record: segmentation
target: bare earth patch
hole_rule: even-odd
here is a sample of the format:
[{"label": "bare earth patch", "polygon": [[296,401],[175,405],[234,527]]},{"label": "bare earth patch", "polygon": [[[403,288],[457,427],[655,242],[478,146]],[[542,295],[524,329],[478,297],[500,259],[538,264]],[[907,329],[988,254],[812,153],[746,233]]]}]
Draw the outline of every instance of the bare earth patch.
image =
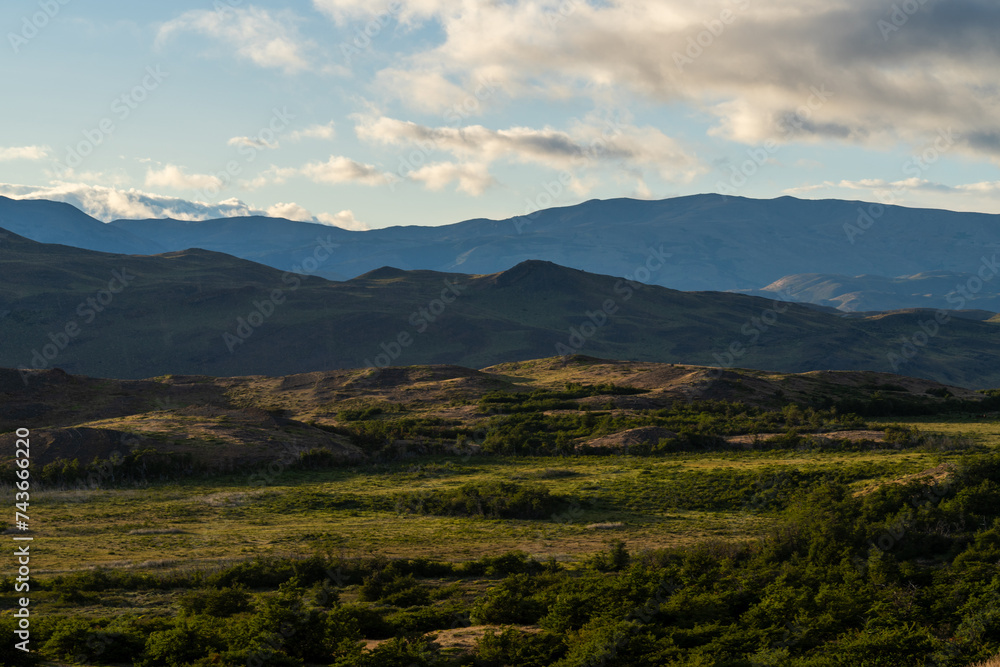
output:
[{"label": "bare earth patch", "polygon": [[[436,631],[428,634],[436,635],[435,643],[443,649],[455,649],[462,653],[469,653],[474,649],[476,644],[489,630],[493,630],[499,634],[504,628],[513,627],[524,632],[541,632],[537,626],[511,626],[477,625],[473,626]],[[373,649],[388,640],[365,640],[365,649]]]},{"label": "bare earth patch", "polygon": [[[822,440],[834,441],[839,440],[848,440],[852,442],[868,441],[875,442],[884,442],[884,432],[873,430],[843,430],[814,434],[802,434],[805,436]],[[748,447],[758,442],[762,443],[772,438],[786,435],[782,433],[759,433],[731,436],[725,438],[726,442],[732,445]]]}]

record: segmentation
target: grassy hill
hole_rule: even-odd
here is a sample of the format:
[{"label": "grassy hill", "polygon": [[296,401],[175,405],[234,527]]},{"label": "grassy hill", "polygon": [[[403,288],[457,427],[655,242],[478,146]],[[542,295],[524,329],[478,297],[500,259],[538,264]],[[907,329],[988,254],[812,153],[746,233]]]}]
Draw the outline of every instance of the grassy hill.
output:
[{"label": "grassy hill", "polygon": [[[0,434],[1,442],[12,441],[15,428],[30,428],[35,432],[34,464],[41,466],[78,459],[80,463],[146,452],[162,465],[191,466],[212,472],[251,468],[284,452],[295,461],[308,452],[340,462],[368,460],[391,451],[392,455],[452,452],[456,442],[470,441],[480,448],[501,414],[565,415],[574,419],[583,411],[611,411],[620,421],[615,425],[581,430],[566,443],[569,450],[589,447],[594,438],[615,436],[604,444],[612,447],[630,428],[671,425],[646,418],[650,413],[696,402],[717,401],[773,410],[790,403],[817,409],[834,407],[867,413],[935,413],[964,401],[973,410],[987,398],[982,394],[925,380],[870,372],[818,372],[787,374],[748,370],[725,371],[697,366],[604,360],[576,355],[502,364],[479,370],[453,366],[418,366],[317,372],[287,376],[224,377],[168,375],[146,380],[112,380],[69,375],[59,370],[29,371],[26,386],[18,369],[0,370]],[[676,434],[660,430],[645,438],[652,443]]]}]

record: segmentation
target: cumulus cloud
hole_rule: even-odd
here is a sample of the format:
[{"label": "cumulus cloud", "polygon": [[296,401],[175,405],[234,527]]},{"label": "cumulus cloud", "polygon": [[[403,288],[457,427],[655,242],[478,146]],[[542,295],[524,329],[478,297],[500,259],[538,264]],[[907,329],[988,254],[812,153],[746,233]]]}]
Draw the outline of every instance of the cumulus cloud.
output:
[{"label": "cumulus cloud", "polygon": [[[523,0],[516,2],[401,0],[400,18],[437,21],[443,37],[440,42],[397,59],[376,77],[385,93],[418,110],[446,111],[459,93],[485,77],[494,81],[511,97],[621,99],[632,95],[656,104],[679,103],[700,110],[714,120],[717,136],[745,143],[831,140],[846,143],[887,146],[897,142],[918,143],[953,125],[966,152],[1000,157],[1000,90],[995,83],[995,65],[1000,54],[995,27],[1000,24],[1000,6],[990,0],[921,0],[908,12],[882,0],[704,0],[694,3],[677,0],[637,3],[626,0]],[[315,5],[338,21],[373,18],[381,6],[357,0],[314,0]],[[400,84],[414,80],[422,81],[420,96]]]},{"label": "cumulus cloud", "polygon": [[47,146],[43,146],[31,145],[33,146],[11,147],[0,147],[0,162],[18,160],[31,160],[35,161],[45,159],[48,155],[51,149]]},{"label": "cumulus cloud", "polygon": [[246,146],[258,149],[277,149],[279,145],[278,141],[268,142],[258,137],[239,136],[230,138],[227,142],[227,145],[232,146]]},{"label": "cumulus cloud", "polygon": [[[356,131],[360,138],[371,143],[400,146],[414,145],[425,155],[438,151],[449,153],[461,160],[487,164],[502,160],[518,163],[528,163],[573,172],[611,165],[654,169],[666,180],[687,181],[704,171],[704,166],[675,140],[654,127],[636,127],[617,118],[601,123],[594,119],[578,123],[568,131],[545,128],[518,127],[496,130],[477,125],[461,127],[432,127],[382,116],[372,117],[359,116]],[[408,175],[431,184],[440,183],[440,177],[449,169],[437,164],[434,169],[423,168]],[[468,181],[462,189],[469,192],[490,183],[481,178]],[[482,167],[477,173],[482,176]]]},{"label": "cumulus cloud", "polygon": [[267,208],[265,212],[268,216],[306,222],[315,222],[350,230],[359,231],[367,230],[368,226],[357,220],[352,210],[344,210],[335,214],[323,213],[314,215],[304,207],[294,202],[288,203],[279,203]]},{"label": "cumulus cloud", "polygon": [[181,167],[169,164],[159,169],[148,168],[144,184],[148,187],[166,187],[178,190],[211,190],[218,191],[224,184],[218,176],[203,174],[186,174]]},{"label": "cumulus cloud", "polygon": [[334,121],[324,124],[315,124],[300,130],[293,131],[289,136],[291,140],[296,141],[304,139],[313,139],[330,140],[334,139],[336,135]]},{"label": "cumulus cloud", "polygon": [[223,10],[190,10],[160,26],[156,39],[156,46],[162,46],[178,33],[193,32],[209,37],[232,49],[240,57],[248,60],[261,67],[281,69],[290,74],[306,69],[310,63],[309,52],[315,48],[315,44],[301,36],[296,24],[299,19],[292,13],[287,11],[273,12],[250,5],[245,7],[227,7]]},{"label": "cumulus cloud", "polygon": [[267,209],[259,209],[234,198],[216,203],[211,203],[166,196],[137,190],[75,183],[57,182],[47,186],[34,186],[11,184],[0,184],[0,195],[16,199],[43,199],[69,203],[95,218],[106,222],[117,219],[171,218],[181,220],[200,220],[230,217],[261,216],[277,217],[324,224],[356,230],[368,229],[366,225],[356,219],[349,209],[335,214],[321,213],[314,215],[300,205],[293,203],[279,203]]},{"label": "cumulus cloud", "polygon": [[376,166],[362,163],[343,156],[331,156],[327,162],[315,162],[307,164],[299,172],[315,182],[328,184],[357,183],[372,186],[388,184],[392,179],[391,175],[383,172]]},{"label": "cumulus cloud", "polygon": [[328,225],[335,226],[350,230],[361,231],[371,229],[366,224],[357,220],[353,212],[348,209],[335,214],[322,213],[317,216],[317,221]]},{"label": "cumulus cloud", "polygon": [[429,190],[440,190],[453,182],[457,182],[457,190],[475,196],[481,195],[487,188],[495,184],[495,180],[489,173],[485,165],[477,164],[457,164],[449,162],[439,162],[426,165],[417,170],[410,173],[408,178],[423,183]]}]

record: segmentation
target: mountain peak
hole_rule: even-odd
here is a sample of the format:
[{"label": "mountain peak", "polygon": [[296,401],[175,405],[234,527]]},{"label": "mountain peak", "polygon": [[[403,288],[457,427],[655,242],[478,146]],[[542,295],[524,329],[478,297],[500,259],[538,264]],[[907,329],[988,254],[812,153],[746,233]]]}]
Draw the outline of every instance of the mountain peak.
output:
[{"label": "mountain peak", "polygon": [[408,275],[408,271],[389,266],[384,266],[365,273],[354,279],[357,280],[379,280],[394,279],[404,277]]},{"label": "mountain peak", "polygon": [[559,281],[565,281],[569,272],[575,272],[575,270],[544,260],[526,260],[505,271],[495,274],[494,284],[501,288],[526,280],[534,282],[542,281],[548,283]]}]

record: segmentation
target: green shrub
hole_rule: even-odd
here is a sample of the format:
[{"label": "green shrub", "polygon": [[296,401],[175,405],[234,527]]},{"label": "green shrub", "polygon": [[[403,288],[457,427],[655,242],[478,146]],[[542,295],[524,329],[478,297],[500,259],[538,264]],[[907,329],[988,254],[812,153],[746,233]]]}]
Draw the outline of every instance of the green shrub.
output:
[{"label": "green shrub", "polygon": [[250,599],[249,593],[245,586],[238,584],[236,586],[219,589],[210,588],[193,590],[184,594],[179,598],[178,603],[184,612],[190,614],[204,614],[216,617],[226,617],[247,611],[251,608],[249,603]]},{"label": "green shrub", "polygon": [[387,569],[375,572],[366,578],[359,591],[361,600],[376,602],[403,607],[427,605],[430,601],[429,590],[414,579],[412,574],[402,575],[392,564]]},{"label": "green shrub", "polygon": [[400,498],[396,506],[399,510],[438,515],[517,519],[535,519],[548,517],[558,512],[565,502],[562,498],[551,495],[546,488],[535,485],[523,485],[511,482],[493,481],[466,484],[457,489],[445,490],[435,490]]},{"label": "green shrub", "polygon": [[527,632],[514,628],[505,628],[498,633],[492,629],[487,630],[477,643],[473,654],[475,667],[506,667],[510,665],[521,667],[547,667],[564,655],[566,650],[565,645],[559,636],[546,632]]},{"label": "green shrub", "polygon": [[546,606],[536,595],[537,589],[537,581],[527,574],[515,574],[507,577],[500,584],[488,588],[486,595],[475,602],[471,611],[471,619],[474,624],[535,624],[545,614]]},{"label": "green shrub", "polygon": [[128,661],[141,652],[145,639],[138,629],[127,622],[118,622],[107,619],[91,619],[72,618],[61,621],[53,630],[40,651],[45,655],[57,659],[88,663],[114,663]]},{"label": "green shrub", "polygon": [[136,667],[186,667],[198,660],[215,653],[221,653],[228,648],[220,637],[214,624],[209,624],[200,619],[188,617],[179,619],[173,628],[167,630],[152,632],[147,639],[142,657],[135,662]]},{"label": "green shrub", "polygon": [[620,540],[614,540],[609,544],[607,552],[595,554],[590,560],[590,565],[594,568],[601,571],[620,571],[626,568],[630,561],[630,555],[624,542]]},{"label": "green shrub", "polygon": [[395,637],[371,650],[363,651],[360,655],[344,657],[334,663],[331,667],[434,667],[447,665],[447,661],[441,658],[436,645],[432,643],[432,637],[425,637],[413,639]]}]

